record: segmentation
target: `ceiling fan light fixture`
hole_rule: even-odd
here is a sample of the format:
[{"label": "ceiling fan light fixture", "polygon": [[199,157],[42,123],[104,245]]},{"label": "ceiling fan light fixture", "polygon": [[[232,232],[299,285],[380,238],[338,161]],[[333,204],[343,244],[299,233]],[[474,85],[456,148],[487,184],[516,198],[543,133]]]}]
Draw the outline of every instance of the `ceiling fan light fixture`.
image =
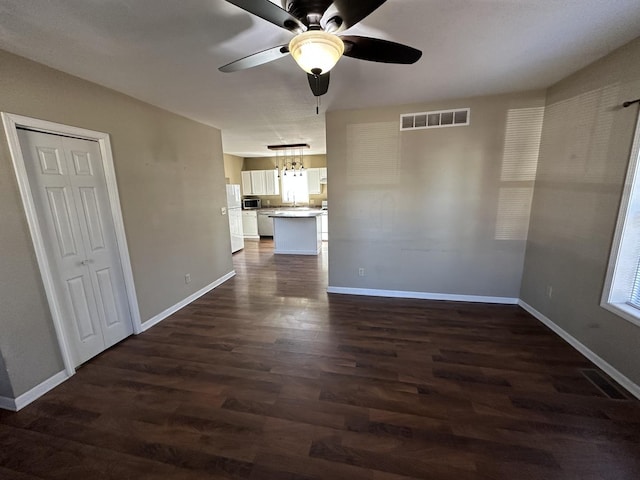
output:
[{"label": "ceiling fan light fixture", "polygon": [[344,53],[344,43],[338,36],[321,30],[310,30],[296,36],[290,41],[289,50],[291,54],[299,66],[306,72],[314,75],[321,74],[325,74],[333,68]]}]

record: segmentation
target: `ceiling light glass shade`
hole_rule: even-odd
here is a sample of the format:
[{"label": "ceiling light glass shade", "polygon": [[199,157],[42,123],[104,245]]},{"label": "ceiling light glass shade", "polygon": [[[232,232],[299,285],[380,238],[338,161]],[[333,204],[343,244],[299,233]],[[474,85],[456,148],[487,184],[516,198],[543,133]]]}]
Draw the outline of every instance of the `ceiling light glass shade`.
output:
[{"label": "ceiling light glass shade", "polygon": [[306,72],[310,74],[324,74],[330,71],[338,61],[344,52],[344,42],[336,35],[319,30],[310,30],[296,36],[290,41],[289,48],[290,53],[301,68]]}]

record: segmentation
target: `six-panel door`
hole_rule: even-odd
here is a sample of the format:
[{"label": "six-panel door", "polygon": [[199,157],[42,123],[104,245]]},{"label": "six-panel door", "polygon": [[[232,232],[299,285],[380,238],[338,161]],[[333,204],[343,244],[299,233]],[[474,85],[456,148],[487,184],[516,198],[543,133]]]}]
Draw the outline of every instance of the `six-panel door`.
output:
[{"label": "six-panel door", "polygon": [[76,366],[130,335],[133,331],[116,237],[99,147],[97,142],[19,129],[19,136],[39,224],[46,250],[67,341]]}]

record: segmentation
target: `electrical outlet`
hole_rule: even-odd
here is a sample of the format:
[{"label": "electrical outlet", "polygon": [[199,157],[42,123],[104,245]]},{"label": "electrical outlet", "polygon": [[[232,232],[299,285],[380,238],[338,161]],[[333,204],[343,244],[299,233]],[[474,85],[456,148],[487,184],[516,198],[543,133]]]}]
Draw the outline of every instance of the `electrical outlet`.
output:
[{"label": "electrical outlet", "polygon": [[358,270],[358,276],[363,277],[365,276],[365,269],[361,267]]},{"label": "electrical outlet", "polygon": [[227,208],[225,207],[221,207],[221,213],[222,215],[226,215],[227,213]]},{"label": "electrical outlet", "polygon": [[551,299],[552,298],[553,290],[552,286],[550,285],[548,285],[546,289],[546,294],[549,299]]},{"label": "electrical outlet", "polygon": [[191,277],[189,273],[188,273],[186,274],[185,275],[185,284],[189,284],[191,281]]}]

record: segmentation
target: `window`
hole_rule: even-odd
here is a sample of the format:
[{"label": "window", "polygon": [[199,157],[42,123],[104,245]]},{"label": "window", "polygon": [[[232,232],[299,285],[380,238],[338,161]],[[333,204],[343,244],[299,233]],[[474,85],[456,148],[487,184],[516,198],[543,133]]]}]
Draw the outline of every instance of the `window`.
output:
[{"label": "window", "polygon": [[307,175],[306,172],[295,171],[295,177],[293,172],[290,170],[285,174],[281,174],[282,198],[283,203],[302,204],[308,204],[309,200],[308,185]]},{"label": "window", "polygon": [[639,115],[622,199],[602,299],[601,306],[640,326],[640,115]]}]

